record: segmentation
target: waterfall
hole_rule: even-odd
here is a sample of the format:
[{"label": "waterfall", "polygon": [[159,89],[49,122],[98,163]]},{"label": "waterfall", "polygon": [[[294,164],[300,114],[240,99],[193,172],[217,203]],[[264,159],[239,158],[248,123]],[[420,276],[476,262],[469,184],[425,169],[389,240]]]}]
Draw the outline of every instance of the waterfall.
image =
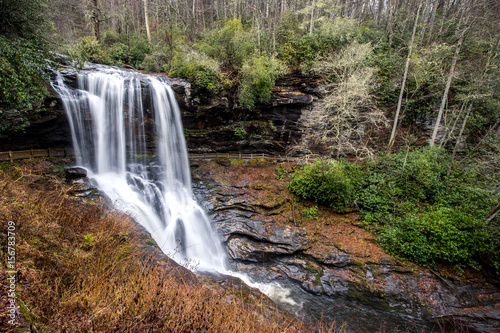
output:
[{"label": "waterfall", "polygon": [[[115,205],[119,209],[132,215],[153,237],[164,253],[180,263],[203,270],[214,269],[221,272],[225,270],[225,255],[218,238],[213,232],[206,214],[193,198],[188,157],[179,109],[173,91],[167,83],[157,78],[130,71],[104,66],[97,66],[96,70],[83,71],[78,74],[78,88],[69,87],[60,74],[52,84],[61,96],[69,120],[77,163],[88,170],[89,176]],[[148,145],[154,148],[154,156],[148,156]]]}]

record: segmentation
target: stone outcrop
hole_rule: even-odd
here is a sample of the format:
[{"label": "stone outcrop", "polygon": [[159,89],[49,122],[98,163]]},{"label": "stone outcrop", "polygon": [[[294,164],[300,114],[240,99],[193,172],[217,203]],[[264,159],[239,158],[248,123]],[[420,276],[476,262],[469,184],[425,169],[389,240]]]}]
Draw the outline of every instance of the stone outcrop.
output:
[{"label": "stone outcrop", "polygon": [[223,91],[216,95],[180,80],[172,80],[172,87],[177,95],[177,100],[181,109],[188,147],[190,151],[199,152],[215,151],[226,152],[256,153],[269,152],[284,152],[292,142],[299,141],[303,131],[297,123],[304,109],[309,107],[319,95],[318,78],[304,76],[298,71],[293,71],[277,80],[270,99],[267,103],[258,104],[254,110],[250,111],[238,107],[237,90]]}]

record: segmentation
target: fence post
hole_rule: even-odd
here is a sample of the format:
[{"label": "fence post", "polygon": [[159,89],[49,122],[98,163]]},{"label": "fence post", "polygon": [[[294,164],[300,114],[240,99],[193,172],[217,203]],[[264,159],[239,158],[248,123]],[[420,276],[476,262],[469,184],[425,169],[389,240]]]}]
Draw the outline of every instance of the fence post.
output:
[{"label": "fence post", "polygon": [[13,151],[9,150],[9,156],[11,164],[13,164],[13,159],[12,152]]}]

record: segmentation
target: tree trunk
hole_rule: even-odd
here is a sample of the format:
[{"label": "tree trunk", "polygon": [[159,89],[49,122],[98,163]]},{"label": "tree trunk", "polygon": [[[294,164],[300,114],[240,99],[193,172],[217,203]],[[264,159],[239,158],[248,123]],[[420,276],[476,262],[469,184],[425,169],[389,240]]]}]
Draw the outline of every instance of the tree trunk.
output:
[{"label": "tree trunk", "polygon": [[309,35],[312,35],[314,23],[314,12],[315,4],[315,0],[312,0],[312,6],[311,13],[310,24]]},{"label": "tree trunk", "polygon": [[491,211],[485,216],[485,219],[487,219],[487,223],[491,222],[500,211],[500,204],[499,204]]},{"label": "tree trunk", "polygon": [[94,25],[94,30],[95,36],[97,41],[100,42],[101,38],[100,33],[100,22],[99,15],[98,0],[93,0],[93,15],[92,17]]},{"label": "tree trunk", "polygon": [[434,2],[432,5],[433,7],[430,21],[429,26],[429,34],[427,42],[427,44],[429,44],[431,39],[433,30],[436,13],[438,5],[438,4]]},{"label": "tree trunk", "polygon": [[143,0],[144,8],[145,22],[146,30],[147,34],[148,42],[151,43],[151,38],[149,22],[148,15],[148,0]]},{"label": "tree trunk", "polygon": [[451,173],[453,167],[453,163],[455,158],[457,149],[466,126],[468,118],[472,109],[472,102],[469,106],[468,110],[465,117],[460,131],[456,142],[454,147],[450,163],[447,172],[447,177],[449,177]]},{"label": "tree trunk", "polygon": [[390,154],[393,145],[395,140],[396,131],[398,123],[399,116],[401,108],[403,95],[409,67],[414,41],[415,36],[417,28],[419,15],[422,4],[420,2],[417,12],[416,16],[411,40],[408,54],[405,68],[404,75],[402,83],[395,117],[393,126],[389,143],[389,149],[388,154]]},{"label": "tree trunk", "polygon": [[375,19],[375,23],[378,24],[379,24],[382,14],[384,6],[384,4],[385,0],[378,0],[378,6]]},{"label": "tree trunk", "polygon": [[464,28],[460,36],[453,59],[444,93],[436,122],[430,144],[431,148],[434,146],[444,109],[446,105],[448,95],[452,80],[454,74],[455,68],[462,44],[465,33],[468,28]]},{"label": "tree trunk", "polygon": [[427,0],[424,12],[422,16],[422,32],[421,43],[423,43],[425,35],[426,29],[426,18],[428,14],[430,4],[430,0]]}]

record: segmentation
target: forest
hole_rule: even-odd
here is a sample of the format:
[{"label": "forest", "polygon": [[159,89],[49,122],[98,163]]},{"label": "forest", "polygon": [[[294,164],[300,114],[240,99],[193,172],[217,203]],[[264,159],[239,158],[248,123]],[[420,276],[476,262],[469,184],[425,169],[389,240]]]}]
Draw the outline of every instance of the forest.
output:
[{"label": "forest", "polygon": [[[498,276],[500,268],[500,66],[500,1],[493,0],[106,0],[0,0],[0,135],[25,131],[33,113],[40,109],[50,90],[49,79],[58,54],[66,55],[80,69],[88,62],[115,66],[187,80],[206,94],[232,96],[239,114],[256,113],[269,102],[276,80],[292,72],[318,81],[315,99],[302,123],[307,144],[302,151],[318,158],[303,167],[276,167],[276,180],[287,180],[287,189],[298,198],[315,203],[305,214],[315,219],[321,206],[340,214],[357,210],[363,228],[377,236],[377,244],[396,258],[434,269],[448,265],[459,275],[466,269]],[[234,136],[243,137],[249,134],[244,128],[236,128]]]}]

